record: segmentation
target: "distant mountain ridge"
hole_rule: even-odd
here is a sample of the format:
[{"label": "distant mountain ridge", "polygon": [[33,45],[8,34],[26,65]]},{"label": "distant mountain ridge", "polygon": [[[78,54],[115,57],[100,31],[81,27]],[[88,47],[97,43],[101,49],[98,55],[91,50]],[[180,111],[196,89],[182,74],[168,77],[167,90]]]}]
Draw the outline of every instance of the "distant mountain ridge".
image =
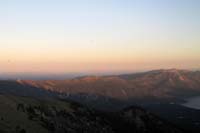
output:
[{"label": "distant mountain ridge", "polygon": [[162,69],[147,72],[132,74],[117,75],[105,76],[87,76],[64,80],[21,80],[11,81],[5,80],[0,81],[0,93],[6,94],[10,94],[22,96],[41,97],[46,98],[50,98],[54,97],[73,100],[78,102],[99,108],[110,109],[114,109],[123,108],[132,105],[136,103],[145,102],[176,102],[183,102],[185,98],[187,98],[200,95],[200,71],[193,71],[173,69],[166,70]]},{"label": "distant mountain ridge", "polygon": [[132,74],[121,75],[105,76],[88,76],[77,78],[66,80],[46,80],[38,81],[28,80],[24,80],[18,83],[26,85],[34,86],[35,87],[40,88],[54,92],[70,94],[84,93],[89,94],[105,96],[113,98],[122,99],[150,97],[155,98],[163,98],[184,97],[188,97],[193,95],[200,94],[200,72],[198,71],[181,70],[175,69],[170,69],[166,70],[162,69],[160,70],[156,70],[147,72]]}]

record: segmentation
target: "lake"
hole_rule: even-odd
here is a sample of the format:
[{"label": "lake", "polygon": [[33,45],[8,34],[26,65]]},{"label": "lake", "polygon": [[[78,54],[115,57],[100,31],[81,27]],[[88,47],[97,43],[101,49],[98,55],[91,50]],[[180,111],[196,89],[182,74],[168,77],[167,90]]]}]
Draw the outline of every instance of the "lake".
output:
[{"label": "lake", "polygon": [[183,106],[195,109],[199,109],[200,111],[200,96],[196,97],[194,97],[192,98],[186,99],[187,102],[181,105],[183,105]]}]

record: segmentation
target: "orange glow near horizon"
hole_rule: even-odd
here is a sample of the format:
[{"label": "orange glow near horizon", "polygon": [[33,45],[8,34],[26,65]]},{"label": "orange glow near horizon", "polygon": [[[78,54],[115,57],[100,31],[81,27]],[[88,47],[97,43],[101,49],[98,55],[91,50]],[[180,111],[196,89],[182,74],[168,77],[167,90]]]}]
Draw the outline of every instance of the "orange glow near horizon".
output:
[{"label": "orange glow near horizon", "polygon": [[106,0],[84,2],[64,1],[57,2],[53,1],[41,1],[37,0],[26,2],[19,2],[11,0],[12,1],[4,1],[0,2],[1,15],[0,22],[0,73],[60,73],[83,72],[105,73],[108,72],[131,72],[165,68],[192,69],[200,69],[200,10],[198,1],[188,2],[184,1],[180,2],[176,2],[172,0],[159,2],[155,0],[142,2],[133,0],[106,1]]},{"label": "orange glow near horizon", "polygon": [[[129,52],[129,50],[121,51],[111,51],[86,51],[82,50],[78,51],[71,51],[61,52],[53,52],[48,51],[40,52],[39,51],[31,53],[30,51],[24,52],[22,51],[18,53],[7,53],[3,54],[0,59],[1,69],[4,72],[17,72],[21,73],[25,72],[42,73],[57,73],[80,72],[121,72],[138,71],[155,69],[166,68],[171,68],[192,69],[198,69],[199,63],[198,56],[192,55],[188,55],[179,53],[176,57],[173,52],[163,51],[163,53],[159,53],[155,51],[148,51],[144,54],[142,51],[138,52],[133,50]],[[168,52],[168,54],[164,53]]]}]

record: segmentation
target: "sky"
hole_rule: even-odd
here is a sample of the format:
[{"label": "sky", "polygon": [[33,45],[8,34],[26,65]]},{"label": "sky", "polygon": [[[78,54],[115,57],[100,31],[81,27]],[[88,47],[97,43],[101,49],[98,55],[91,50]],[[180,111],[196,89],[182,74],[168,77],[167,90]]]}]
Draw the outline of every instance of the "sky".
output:
[{"label": "sky", "polygon": [[132,72],[164,68],[195,69],[200,69],[200,0],[5,0],[0,2],[0,73],[57,73],[55,74],[64,73],[82,72],[87,73]]}]

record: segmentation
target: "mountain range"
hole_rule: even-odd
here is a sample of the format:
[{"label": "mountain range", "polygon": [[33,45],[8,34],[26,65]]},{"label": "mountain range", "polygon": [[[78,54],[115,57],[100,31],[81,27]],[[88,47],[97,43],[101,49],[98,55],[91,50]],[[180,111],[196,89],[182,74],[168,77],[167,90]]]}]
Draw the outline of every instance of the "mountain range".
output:
[{"label": "mountain range", "polygon": [[169,97],[179,95],[185,96],[184,93],[178,94],[179,90],[183,91],[200,91],[200,71],[191,71],[183,70],[171,69],[169,70],[157,70],[148,72],[133,74],[120,75],[108,76],[88,76],[66,80],[53,80],[31,81],[32,80],[17,81],[18,83],[28,85],[39,88],[42,88],[46,90],[62,93],[83,93],[94,94],[112,97],[113,98],[118,98],[120,99],[134,97],[142,97],[146,96],[155,97]]},{"label": "mountain range", "polygon": [[146,72],[140,73],[119,75],[103,76],[87,76],[64,80],[20,80],[14,81],[18,84],[24,86],[28,86],[32,88],[39,88],[38,90],[42,91],[46,90],[46,92],[55,94],[60,97],[65,98],[69,98],[77,100],[83,102],[90,102],[95,101],[93,102],[99,101],[109,103],[108,101],[124,101],[128,102],[137,101],[148,101],[160,99],[166,101],[166,100],[177,101],[181,101],[186,98],[200,95],[200,72],[198,71],[181,70],[175,69],[170,69],[166,70],[157,70]]},{"label": "mountain range", "polygon": [[[147,72],[130,74],[103,76],[84,76],[71,79],[61,80],[0,80],[0,94],[1,108],[0,115],[1,117],[0,132],[17,132],[24,133],[25,130],[29,132],[33,131],[30,125],[34,124],[34,127],[38,128],[38,132],[53,132],[57,133],[68,132],[81,132],[78,130],[82,130],[90,132],[100,131],[102,128],[102,133],[117,132],[139,132],[143,133],[160,132],[167,132],[171,133],[182,132],[183,130],[176,127],[185,127],[182,125],[188,125],[190,126],[185,126],[188,131],[200,131],[200,128],[193,125],[199,122],[195,117],[199,116],[200,112],[197,110],[193,110],[179,105],[187,98],[200,95],[200,72],[198,71],[171,69],[163,70],[155,70]],[[154,115],[143,109],[138,106],[151,110],[154,114],[155,111],[159,116]],[[195,115],[188,119],[189,112],[195,112]],[[74,109],[73,113],[69,111]],[[165,118],[167,120],[162,120],[161,118]],[[172,110],[172,112],[168,112],[168,110]],[[181,123],[184,119],[184,123]]]}]

